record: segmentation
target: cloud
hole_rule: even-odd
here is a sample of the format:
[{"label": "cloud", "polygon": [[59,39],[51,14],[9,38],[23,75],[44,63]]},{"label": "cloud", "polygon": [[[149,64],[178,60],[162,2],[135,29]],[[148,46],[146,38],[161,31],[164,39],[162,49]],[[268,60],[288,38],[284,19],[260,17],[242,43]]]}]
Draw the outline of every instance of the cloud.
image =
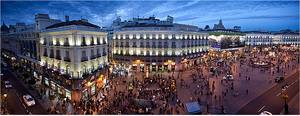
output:
[{"label": "cloud", "polygon": [[[248,24],[246,21],[253,20],[259,20],[261,25],[264,25],[264,22],[274,23],[273,27],[267,27],[270,28],[274,28],[292,25],[291,27],[295,29],[299,27],[299,23],[295,23],[299,18],[299,1],[249,1],[245,0],[236,2],[231,0],[227,1],[210,1],[206,0],[202,1],[195,0],[189,1],[134,1],[128,0],[130,1],[1,1],[2,6],[1,9],[1,18],[9,24],[13,24],[17,22],[34,23],[34,14],[41,13],[47,13],[53,18],[64,20],[64,15],[69,15],[71,20],[86,18],[92,23],[102,26],[109,26],[116,17],[117,16],[121,16],[122,20],[129,20],[133,17],[147,17],[153,15],[160,19],[164,20],[167,15],[173,16],[175,22],[180,23],[196,25],[202,27],[216,23],[221,18],[226,26],[226,22],[236,22],[236,25],[244,25],[244,28],[252,28],[253,26]],[[281,18],[286,21],[279,22],[277,21],[273,21]]]}]

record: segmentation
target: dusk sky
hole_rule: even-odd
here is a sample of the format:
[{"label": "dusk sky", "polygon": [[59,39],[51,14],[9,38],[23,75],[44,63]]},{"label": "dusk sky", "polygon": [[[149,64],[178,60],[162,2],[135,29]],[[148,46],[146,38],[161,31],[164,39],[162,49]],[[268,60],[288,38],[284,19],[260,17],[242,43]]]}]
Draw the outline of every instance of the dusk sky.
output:
[{"label": "dusk sky", "polygon": [[50,14],[50,17],[57,19],[64,20],[64,15],[69,15],[71,20],[79,19],[82,17],[87,19],[92,23],[101,26],[109,26],[116,17],[120,15],[122,20],[127,20],[133,17],[148,17],[154,15],[158,18],[165,20],[168,15],[173,16],[176,23],[179,23],[195,25],[204,28],[206,24],[212,27],[221,18],[226,28],[231,28],[236,25],[241,26],[243,31],[253,30],[268,31],[277,31],[283,29],[289,29],[298,30],[299,24],[299,1],[296,0],[292,1],[248,1],[244,0],[239,2],[233,1],[141,1],[95,1],[91,2],[79,1],[76,2],[72,1],[68,1],[64,2],[58,1],[49,2],[45,1],[1,1],[1,21],[3,21],[7,24],[14,24],[17,22],[34,23],[34,15],[38,13],[45,13]]}]

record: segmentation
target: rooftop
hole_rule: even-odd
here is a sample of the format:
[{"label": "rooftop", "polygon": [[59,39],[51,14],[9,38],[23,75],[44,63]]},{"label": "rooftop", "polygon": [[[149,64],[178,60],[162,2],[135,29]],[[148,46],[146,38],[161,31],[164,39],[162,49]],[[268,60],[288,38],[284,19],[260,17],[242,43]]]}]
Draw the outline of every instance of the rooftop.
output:
[{"label": "rooftop", "polygon": [[68,21],[59,23],[46,27],[46,29],[56,28],[65,26],[74,25],[89,26],[89,27],[100,28],[99,26],[92,24],[86,21],[80,20],[74,20],[72,21]]}]

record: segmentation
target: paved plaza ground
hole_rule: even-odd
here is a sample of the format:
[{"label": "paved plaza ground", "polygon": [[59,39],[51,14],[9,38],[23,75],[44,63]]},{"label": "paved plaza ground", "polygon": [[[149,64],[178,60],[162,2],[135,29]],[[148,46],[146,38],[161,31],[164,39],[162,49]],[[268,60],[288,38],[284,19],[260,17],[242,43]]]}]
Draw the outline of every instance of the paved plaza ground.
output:
[{"label": "paved plaza ground", "polygon": [[[203,63],[187,68],[183,71],[165,72],[157,72],[149,74],[149,78],[145,78],[145,73],[132,71],[129,73],[133,76],[122,76],[113,78],[109,82],[109,87],[100,91],[88,101],[82,101],[81,103],[63,102],[64,100],[57,97],[53,100],[49,100],[49,96],[45,95],[41,95],[41,99],[36,99],[41,106],[50,113],[57,111],[56,113],[63,114],[133,114],[140,113],[145,111],[135,111],[132,105],[132,101],[138,99],[143,99],[147,101],[153,101],[155,105],[150,109],[146,108],[146,113],[147,112],[153,114],[188,114],[185,104],[189,102],[198,102],[201,108],[202,114],[237,114],[245,106],[252,101],[271,89],[280,84],[275,83],[274,79],[279,76],[283,75],[286,80],[292,75],[299,74],[299,62],[294,53],[281,52],[275,59],[266,59],[270,61],[275,65],[266,68],[250,66],[250,53],[245,53],[246,59],[238,59],[224,60],[223,65],[219,65],[214,61],[208,61],[211,63]],[[294,96],[290,96],[290,99],[288,103],[290,106],[290,113],[295,114],[299,114],[299,103],[299,92]],[[24,83],[19,83],[29,90],[27,91],[36,98],[39,96],[37,91],[28,88]],[[223,79],[229,72],[233,75],[233,81]],[[257,57],[263,59],[264,55],[261,53],[256,53]],[[215,68],[216,72],[214,76],[210,70],[211,67]],[[11,70],[11,74],[18,78],[18,74]],[[106,98],[100,99],[103,94]],[[258,114],[261,112],[256,112],[252,114]],[[285,62],[280,63],[280,59]],[[147,105],[145,102],[143,105]]]}]

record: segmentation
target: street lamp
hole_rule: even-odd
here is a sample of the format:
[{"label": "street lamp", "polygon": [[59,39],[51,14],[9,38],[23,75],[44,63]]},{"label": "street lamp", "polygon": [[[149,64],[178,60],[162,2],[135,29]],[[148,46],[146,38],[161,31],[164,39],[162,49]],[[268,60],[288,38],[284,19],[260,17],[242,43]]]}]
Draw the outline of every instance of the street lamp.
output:
[{"label": "street lamp", "polygon": [[5,93],[3,94],[4,98],[5,107],[7,107],[7,93]]},{"label": "street lamp", "polygon": [[287,98],[288,100],[288,95],[287,94],[283,94],[282,97],[283,98],[285,103],[284,106],[284,113],[287,114],[289,113],[288,109]]},{"label": "street lamp", "polygon": [[4,93],[3,95],[6,100],[7,97],[7,93]]}]

